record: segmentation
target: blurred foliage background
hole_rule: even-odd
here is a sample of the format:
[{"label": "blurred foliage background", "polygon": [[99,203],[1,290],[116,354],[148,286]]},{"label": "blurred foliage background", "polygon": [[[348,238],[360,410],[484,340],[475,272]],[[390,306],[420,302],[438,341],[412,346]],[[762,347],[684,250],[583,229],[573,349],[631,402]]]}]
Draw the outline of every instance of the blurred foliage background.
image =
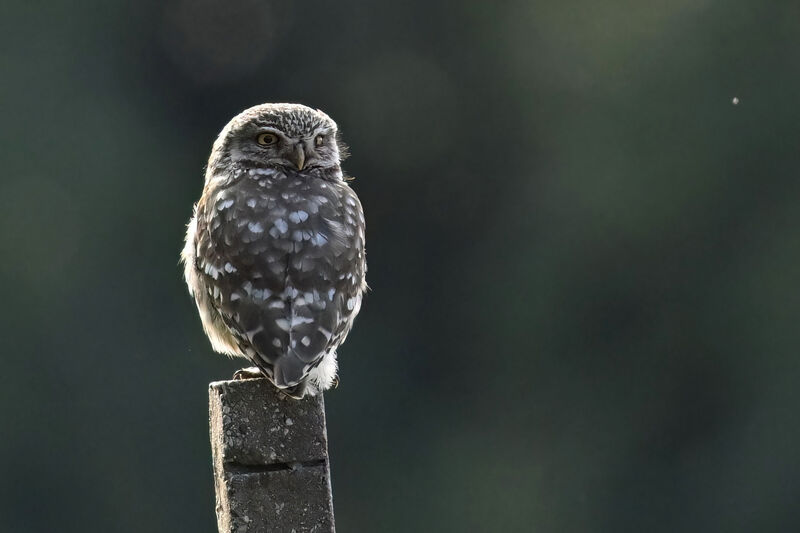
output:
[{"label": "blurred foliage background", "polygon": [[212,354],[177,267],[185,225],[201,190],[204,164],[216,133],[239,110],[266,101],[295,101],[321,108],[337,120],[354,155],[345,164],[367,212],[370,292],[356,327],[340,354],[342,386],[326,395],[337,523],[341,531],[789,531],[800,521],[799,391],[800,135],[800,4],[792,0],[532,1],[279,2],[270,0],[28,2],[9,0],[0,7],[2,142],[0,205],[2,369],[0,383],[0,530],[11,532],[215,532],[213,489],[207,427],[207,382],[228,378],[241,363]]}]

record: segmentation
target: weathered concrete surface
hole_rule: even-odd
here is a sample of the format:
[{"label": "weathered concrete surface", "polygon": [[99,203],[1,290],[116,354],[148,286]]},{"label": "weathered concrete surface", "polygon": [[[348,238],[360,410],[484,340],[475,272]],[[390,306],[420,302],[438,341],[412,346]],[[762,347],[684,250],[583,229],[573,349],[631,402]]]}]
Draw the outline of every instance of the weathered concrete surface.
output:
[{"label": "weathered concrete surface", "polygon": [[323,396],[309,397],[298,401],[284,396],[265,379],[216,382],[210,385],[210,429],[214,466],[218,528],[221,533],[270,532],[334,532],[334,523]]}]

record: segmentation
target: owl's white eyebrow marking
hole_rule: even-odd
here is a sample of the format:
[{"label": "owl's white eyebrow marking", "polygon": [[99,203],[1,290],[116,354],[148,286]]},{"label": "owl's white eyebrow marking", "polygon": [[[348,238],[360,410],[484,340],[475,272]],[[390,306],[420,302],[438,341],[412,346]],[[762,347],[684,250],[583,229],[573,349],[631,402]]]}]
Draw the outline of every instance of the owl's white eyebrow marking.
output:
[{"label": "owl's white eyebrow marking", "polygon": [[322,126],[314,129],[313,133],[307,138],[315,138],[319,135],[323,135],[327,136],[335,133],[335,129],[328,126]]},{"label": "owl's white eyebrow marking", "polygon": [[286,134],[275,124],[268,123],[268,124],[259,125],[256,134],[257,135],[264,133],[273,133],[283,138],[287,138]]}]

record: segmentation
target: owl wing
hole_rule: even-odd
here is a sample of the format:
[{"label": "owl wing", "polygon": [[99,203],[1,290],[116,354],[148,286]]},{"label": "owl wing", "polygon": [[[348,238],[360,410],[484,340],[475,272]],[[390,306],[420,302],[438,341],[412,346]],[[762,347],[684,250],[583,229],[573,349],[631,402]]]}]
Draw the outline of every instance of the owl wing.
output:
[{"label": "owl wing", "polygon": [[[355,193],[344,184],[328,183],[325,189],[317,190],[323,195],[312,196],[302,207],[302,215],[292,220],[292,213],[289,213],[293,236],[298,232],[302,232],[302,239],[293,239],[297,245],[289,258],[287,284],[293,296],[286,301],[290,308],[289,323],[289,344],[286,356],[279,359],[275,366],[275,384],[283,382],[291,384],[305,376],[327,353],[336,349],[344,339],[360,306],[365,274],[364,233],[363,211]],[[328,200],[319,202],[321,196]]]}]

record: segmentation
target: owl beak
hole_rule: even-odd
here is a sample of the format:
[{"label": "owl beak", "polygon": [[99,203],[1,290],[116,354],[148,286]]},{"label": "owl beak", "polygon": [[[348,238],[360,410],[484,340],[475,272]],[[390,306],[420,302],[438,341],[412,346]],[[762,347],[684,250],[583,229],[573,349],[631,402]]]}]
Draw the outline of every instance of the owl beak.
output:
[{"label": "owl beak", "polygon": [[298,170],[303,170],[305,163],[305,154],[304,149],[302,144],[298,143],[295,148],[295,150],[293,154],[292,161],[294,163]]}]

